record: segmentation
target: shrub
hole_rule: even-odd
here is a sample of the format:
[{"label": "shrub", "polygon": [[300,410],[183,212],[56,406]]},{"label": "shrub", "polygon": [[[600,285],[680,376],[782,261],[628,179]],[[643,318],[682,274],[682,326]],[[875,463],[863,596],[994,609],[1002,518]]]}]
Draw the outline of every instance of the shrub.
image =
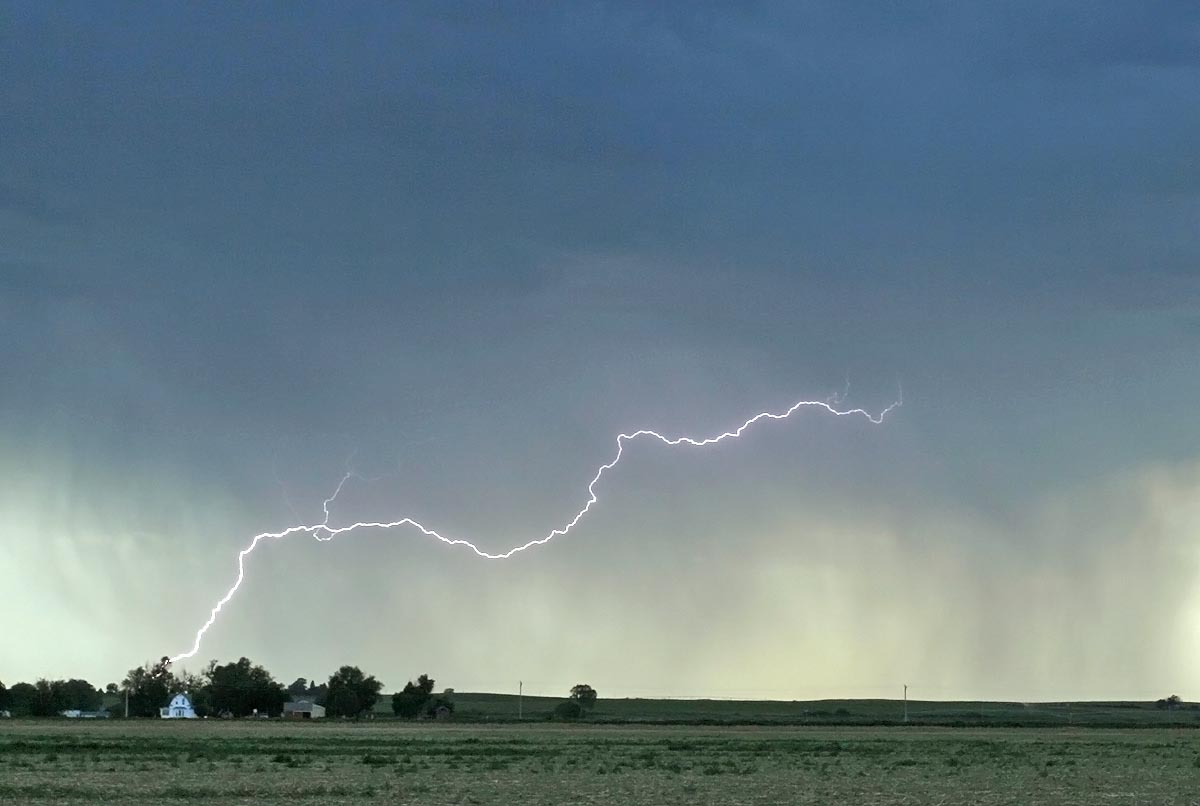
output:
[{"label": "shrub", "polygon": [[584,709],[577,700],[567,700],[557,705],[554,710],[553,715],[555,719],[565,721],[572,721],[580,719],[584,713]]}]

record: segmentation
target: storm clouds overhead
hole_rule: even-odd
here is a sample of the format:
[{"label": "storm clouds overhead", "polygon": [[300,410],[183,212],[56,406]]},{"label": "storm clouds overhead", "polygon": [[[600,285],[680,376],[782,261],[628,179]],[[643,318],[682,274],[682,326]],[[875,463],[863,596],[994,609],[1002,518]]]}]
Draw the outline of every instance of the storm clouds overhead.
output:
[{"label": "storm clouds overhead", "polygon": [[326,544],[300,534],[254,552],[243,589],[208,635],[196,663],[248,655],[283,677],[320,677],[351,661],[393,686],[426,669],[456,689],[561,693],[583,678],[609,696],[894,697],[905,682],[922,698],[1082,699],[1187,695],[1200,675],[1200,432],[1195,411],[1200,394],[1200,8],[1191,2],[957,3],[855,9],[844,3],[449,5],[9,3],[0,8],[0,347],[0,675],[118,679],[131,665],[183,650],[236,573],[236,555],[254,533],[322,520],[321,504],[349,468],[360,475],[336,502],[331,523],[410,516],[496,552],[541,535],[574,514],[622,430],[711,436],[759,412],[850,390],[847,404],[879,412],[903,389],[904,403],[882,426],[808,411],[700,453],[639,442],[600,488],[597,510],[569,536],[500,564],[404,531],[350,533]]}]

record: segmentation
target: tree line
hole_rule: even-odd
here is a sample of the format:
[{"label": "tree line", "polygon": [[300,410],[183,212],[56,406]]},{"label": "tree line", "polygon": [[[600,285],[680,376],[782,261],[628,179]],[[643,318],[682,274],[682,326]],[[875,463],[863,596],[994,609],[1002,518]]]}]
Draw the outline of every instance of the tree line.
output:
[{"label": "tree line", "polygon": [[120,701],[106,709],[111,715],[122,716],[128,711],[130,717],[157,717],[174,695],[185,692],[198,716],[244,717],[254,715],[279,716],[288,700],[307,699],[325,707],[329,716],[358,717],[373,710],[382,690],[382,683],[353,665],[342,666],[321,684],[301,677],[287,687],[276,680],[265,667],[243,657],[223,665],[213,660],[198,674],[171,671],[166,658],[131,669],[120,683],[108,683],[102,690],[85,680],[38,680],[33,683],[21,682],[8,687],[0,681],[0,709],[16,716],[54,716],[69,710],[96,712],[102,710],[106,695],[122,697]]},{"label": "tree line", "polygon": [[[307,700],[325,708],[327,716],[356,718],[372,712],[379,701],[383,684],[354,665],[343,665],[322,682],[301,677],[285,687],[262,666],[245,657],[228,663],[210,662],[200,673],[172,672],[166,658],[131,669],[120,683],[109,683],[101,689],[82,679],[58,680],[40,679],[33,683],[21,682],[8,687],[0,681],[0,710],[16,716],[54,717],[65,711],[98,712],[104,709],[105,697],[119,696],[120,700],[106,709],[110,715],[137,717],[157,717],[175,694],[186,693],[198,717],[279,716],[288,701]],[[433,717],[442,709],[454,712],[453,689],[434,694],[435,681],[424,673],[391,696],[392,714],[404,718]],[[590,685],[578,684],[572,688],[569,697],[553,711],[554,718],[577,721],[593,710],[598,695]]]},{"label": "tree line", "polygon": [[101,709],[104,694],[85,680],[77,679],[53,681],[42,679],[32,683],[19,682],[8,688],[0,681],[0,711],[9,711],[18,715],[39,716],[53,716],[67,710],[94,711]]}]

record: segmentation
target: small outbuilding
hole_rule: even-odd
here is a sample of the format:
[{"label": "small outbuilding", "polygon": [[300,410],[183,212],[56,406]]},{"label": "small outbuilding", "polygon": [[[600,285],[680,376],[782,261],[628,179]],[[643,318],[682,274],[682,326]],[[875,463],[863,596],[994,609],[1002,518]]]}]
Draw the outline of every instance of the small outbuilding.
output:
[{"label": "small outbuilding", "polygon": [[195,719],[197,716],[190,700],[186,693],[180,693],[175,695],[167,706],[160,709],[160,718],[177,718]]},{"label": "small outbuilding", "polygon": [[285,703],[283,707],[283,717],[294,719],[312,719],[325,717],[326,711],[324,707],[307,700],[301,700]]}]

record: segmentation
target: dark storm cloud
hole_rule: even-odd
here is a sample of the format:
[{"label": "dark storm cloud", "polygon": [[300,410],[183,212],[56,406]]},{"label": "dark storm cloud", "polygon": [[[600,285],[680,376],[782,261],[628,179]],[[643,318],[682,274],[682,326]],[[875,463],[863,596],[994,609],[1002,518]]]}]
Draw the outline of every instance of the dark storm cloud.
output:
[{"label": "dark storm cloud", "polygon": [[34,190],[8,185],[0,184],[0,211],[26,218],[37,223],[50,224],[72,223],[73,219],[68,211],[51,203],[46,197]]},{"label": "dark storm cloud", "polygon": [[1147,3],[1102,2],[1091,4],[1031,3],[1007,4],[996,13],[1000,21],[997,40],[1012,43],[1004,52],[1024,54],[1024,58],[1037,65],[1069,68],[1125,66],[1155,68],[1183,68],[1200,66],[1200,9],[1185,0],[1163,0]]},{"label": "dark storm cloud", "polygon": [[[283,516],[280,480],[297,508],[321,499],[353,449],[361,466],[395,475],[379,516],[410,507],[463,532],[490,531],[496,541],[539,528],[578,493],[577,475],[631,424],[702,430],[797,395],[830,394],[851,374],[857,402],[886,405],[900,377],[908,403],[893,427],[867,437],[803,428],[804,445],[754,443],[743,489],[726,476],[697,479],[669,510],[720,509],[677,535],[663,507],[630,505],[667,558],[756,522],[783,523],[760,542],[763,566],[813,519],[838,520],[817,497],[800,507],[794,489],[810,457],[833,478],[826,506],[858,511],[866,489],[873,506],[845,529],[867,542],[875,527],[921,550],[896,513],[916,499],[915,532],[932,529],[948,499],[969,512],[947,542],[975,532],[1033,558],[1049,529],[1024,516],[1064,486],[1088,502],[1090,482],[1194,458],[1196,266],[1200,265],[1200,85],[1197,81],[1200,10],[1191,2],[1046,4],[594,3],[549,7],[435,3],[386,6],[9,3],[0,13],[0,412],[1,470],[39,481],[16,498],[28,528],[9,544],[19,557],[102,544],[184,546],[197,589],[179,593],[199,613],[228,573],[224,552]],[[595,557],[598,583],[616,589],[628,553]],[[272,630],[266,615],[226,634],[229,645]],[[755,472],[789,481],[753,499]],[[1184,584],[1146,606],[1175,613]],[[548,570],[537,596],[566,607]],[[632,467],[629,478],[655,489],[666,480]],[[175,641],[178,625],[162,623],[151,638]],[[967,538],[962,568],[982,567]]]},{"label": "dark storm cloud", "polygon": [[[188,8],[144,13],[14,14],[33,34],[14,38],[12,99],[28,134],[17,150],[61,163],[62,184],[85,188],[91,203],[135,213],[149,231],[174,240],[204,264],[205,283],[276,288],[282,275],[312,291],[338,294],[323,278],[348,275],[370,290],[456,291],[535,287],[555,279],[536,266],[558,251],[638,250],[677,258],[753,261],[759,271],[837,284],[846,272],[864,279],[895,265],[924,292],[948,282],[969,296],[979,275],[998,277],[1020,297],[1039,286],[1045,267],[996,263],[1015,227],[1025,231],[1032,252],[1054,237],[1080,247],[1058,274],[1094,272],[1109,246],[1096,243],[1114,212],[1095,203],[1120,194],[1152,195],[1196,188],[1197,111],[1171,94],[1171,80],[1112,72],[1137,53],[1168,54],[1195,29],[1194,11],[1172,5],[1144,18],[1117,6],[995,11],[958,5],[918,14],[875,15],[833,4],[721,10],[593,4],[544,13],[410,11],[345,15],[316,6],[293,16],[269,5],[223,13]],[[145,277],[123,260],[113,277],[192,289],[187,261]]]},{"label": "dark storm cloud", "polygon": [[69,279],[55,276],[39,264],[10,260],[0,262],[0,294],[10,299],[18,299],[25,302],[68,297],[86,293],[85,288]]}]

